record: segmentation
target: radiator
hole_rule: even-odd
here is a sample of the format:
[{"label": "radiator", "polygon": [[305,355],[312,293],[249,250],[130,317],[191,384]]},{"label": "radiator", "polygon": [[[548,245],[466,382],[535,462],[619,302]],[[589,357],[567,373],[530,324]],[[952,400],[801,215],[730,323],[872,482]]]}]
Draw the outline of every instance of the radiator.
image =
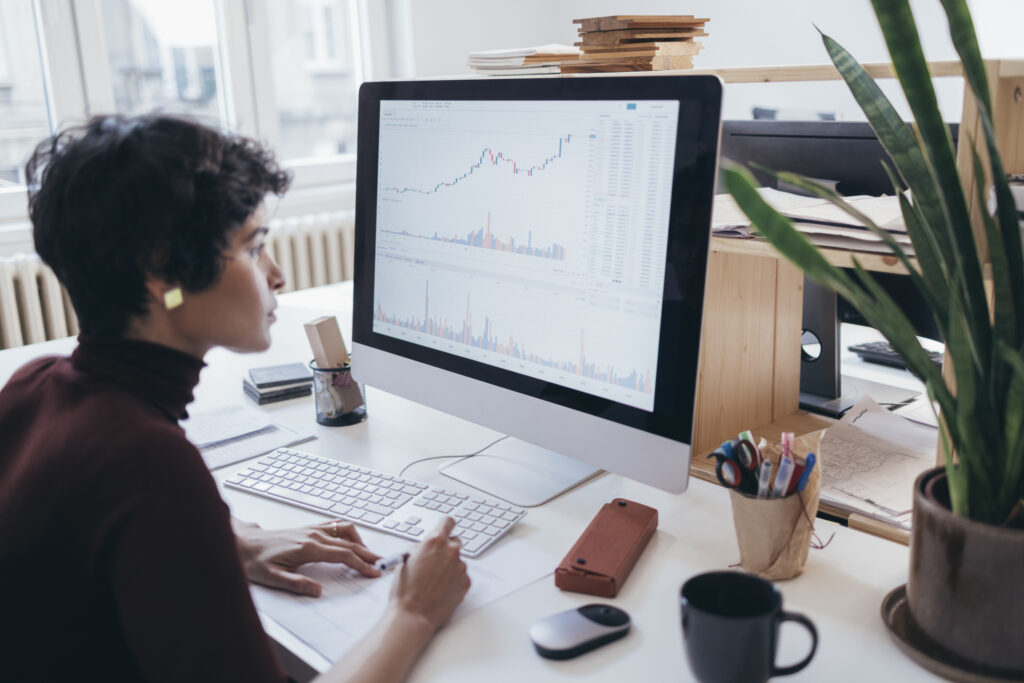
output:
[{"label": "radiator", "polygon": [[271,221],[268,242],[270,252],[282,269],[286,281],[283,291],[292,291],[352,279],[353,274],[354,224],[354,210],[343,210],[276,219]]},{"label": "radiator", "polygon": [[[19,254],[0,259],[0,348],[9,348],[78,334],[77,320],[67,294],[50,269],[34,254]],[[267,247],[282,268],[286,281],[284,292],[352,279],[354,237],[354,212],[350,210],[319,213],[271,220]]]},{"label": "radiator", "polygon": [[0,341],[3,349],[78,334],[77,320],[66,292],[50,269],[34,254],[18,254],[11,257],[0,259]]}]

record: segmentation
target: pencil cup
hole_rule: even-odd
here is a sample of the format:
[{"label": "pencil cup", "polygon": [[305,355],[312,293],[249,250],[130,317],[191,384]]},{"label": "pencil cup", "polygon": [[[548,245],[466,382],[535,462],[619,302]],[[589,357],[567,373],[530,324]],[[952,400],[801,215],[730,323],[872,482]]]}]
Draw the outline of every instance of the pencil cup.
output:
[{"label": "pencil cup", "polygon": [[[782,498],[762,499],[730,489],[730,494],[741,564],[745,570],[768,580],[788,579],[799,575],[805,567],[814,530],[813,526],[819,503],[822,462],[819,447],[822,431],[800,437],[794,441],[793,452],[804,458],[808,452],[816,452],[817,464],[811,471],[804,489]],[[772,472],[777,471],[781,453],[762,453],[764,458],[773,460]]]},{"label": "pencil cup", "polygon": [[313,389],[316,411],[316,422],[329,426],[339,426],[357,423],[366,418],[366,408],[364,399],[358,384],[351,376],[351,368],[349,364],[336,368],[319,368],[314,360],[308,364],[313,373]]}]

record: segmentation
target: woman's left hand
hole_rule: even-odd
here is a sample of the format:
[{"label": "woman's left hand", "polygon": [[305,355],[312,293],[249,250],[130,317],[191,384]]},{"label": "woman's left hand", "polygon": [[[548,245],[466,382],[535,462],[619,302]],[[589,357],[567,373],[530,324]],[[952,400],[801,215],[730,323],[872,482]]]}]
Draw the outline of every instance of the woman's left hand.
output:
[{"label": "woman's left hand", "polygon": [[366,548],[353,525],[342,521],[332,521],[301,528],[277,530],[265,530],[254,524],[250,524],[231,518],[243,567],[249,581],[307,596],[318,597],[322,589],[321,585],[311,578],[294,572],[298,567],[311,562],[333,562],[343,564],[368,577],[377,577],[382,573],[372,565],[380,557]]}]

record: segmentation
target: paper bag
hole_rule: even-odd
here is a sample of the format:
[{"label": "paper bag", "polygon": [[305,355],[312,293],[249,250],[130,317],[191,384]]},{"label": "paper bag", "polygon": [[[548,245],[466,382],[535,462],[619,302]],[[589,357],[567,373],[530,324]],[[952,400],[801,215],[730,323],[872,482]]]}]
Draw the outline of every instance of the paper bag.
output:
[{"label": "paper bag", "polygon": [[[822,457],[819,449],[823,429],[794,439],[793,452],[802,458],[812,451],[817,454],[817,461],[802,492],[795,492],[783,498],[765,499],[730,490],[734,520],[742,567],[747,571],[769,580],[787,579],[799,575],[805,567],[813,531],[813,522],[818,509],[821,480]],[[761,455],[773,462],[773,474],[777,472],[782,451],[769,445]]]}]

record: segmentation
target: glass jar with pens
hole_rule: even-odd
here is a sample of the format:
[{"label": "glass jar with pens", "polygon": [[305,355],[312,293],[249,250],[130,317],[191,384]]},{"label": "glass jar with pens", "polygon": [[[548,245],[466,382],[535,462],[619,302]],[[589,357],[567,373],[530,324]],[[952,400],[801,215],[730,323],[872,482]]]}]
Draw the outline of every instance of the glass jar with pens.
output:
[{"label": "glass jar with pens", "polygon": [[821,430],[796,438],[793,433],[784,432],[779,444],[762,439],[756,443],[752,432],[744,431],[737,438],[727,441],[707,457],[716,459],[716,475],[720,483],[729,489],[742,566],[745,570],[772,581],[795,577],[803,571],[814,534],[814,520],[818,510],[821,475],[820,448]]}]

